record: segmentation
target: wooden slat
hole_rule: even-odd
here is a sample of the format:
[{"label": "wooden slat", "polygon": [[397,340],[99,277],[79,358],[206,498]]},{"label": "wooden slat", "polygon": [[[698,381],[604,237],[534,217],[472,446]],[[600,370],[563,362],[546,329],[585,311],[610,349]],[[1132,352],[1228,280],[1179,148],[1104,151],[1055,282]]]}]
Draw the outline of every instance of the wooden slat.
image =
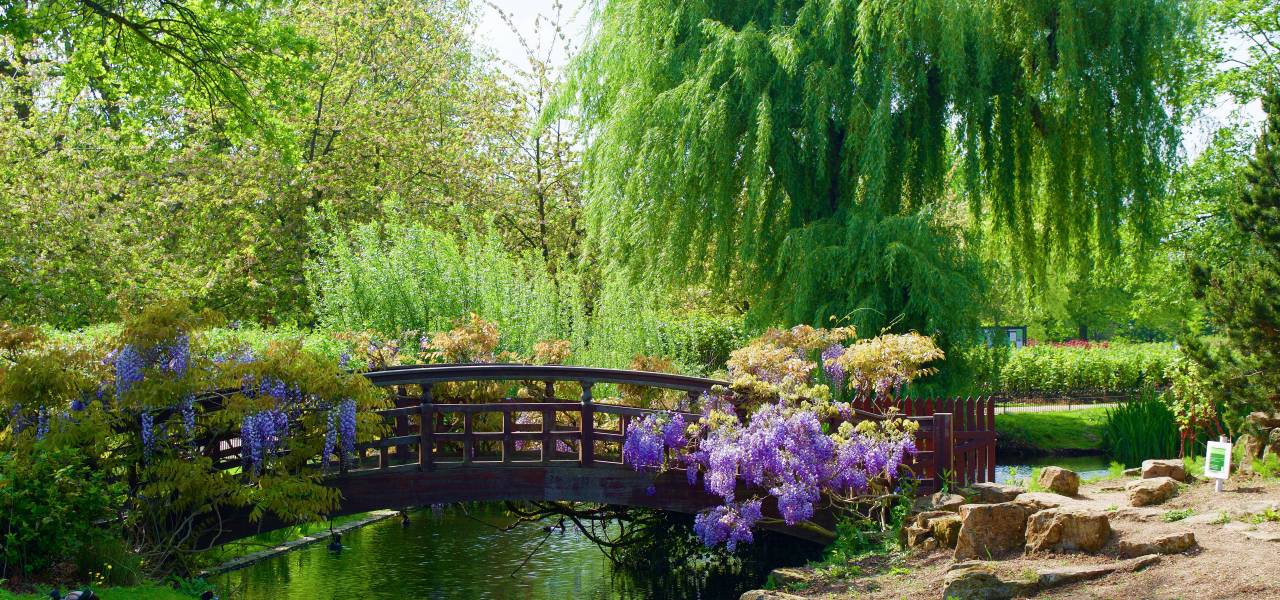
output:
[{"label": "wooden slat", "polygon": [[514,422],[513,412],[505,410],[502,414],[502,460],[505,464],[511,462],[515,456],[515,439],[513,436],[515,423]]},{"label": "wooden slat", "polygon": [[554,458],[555,448],[555,443],[552,436],[552,433],[555,421],[555,410],[542,410],[542,433],[541,437],[542,443],[542,463],[548,463]]},{"label": "wooden slat", "polygon": [[463,463],[469,463],[473,460],[474,453],[473,416],[473,412],[465,412],[463,416],[464,431],[463,432]]}]

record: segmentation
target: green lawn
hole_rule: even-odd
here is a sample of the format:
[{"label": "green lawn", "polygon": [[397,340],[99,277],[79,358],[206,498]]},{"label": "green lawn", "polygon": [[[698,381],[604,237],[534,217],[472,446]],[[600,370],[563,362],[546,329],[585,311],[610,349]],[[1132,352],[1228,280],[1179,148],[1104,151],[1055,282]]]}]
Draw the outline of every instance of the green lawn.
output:
[{"label": "green lawn", "polygon": [[1067,451],[1102,451],[1102,431],[1105,420],[1106,407],[1072,411],[996,414],[996,426],[1000,447],[1006,449],[1052,453]]},{"label": "green lawn", "polygon": [[[154,585],[94,589],[95,594],[104,600],[191,600],[192,596],[180,592],[164,586]],[[39,593],[27,594],[17,594],[0,589],[0,600],[48,600],[49,587],[42,586]],[[71,591],[70,589],[62,589],[63,593]]]}]

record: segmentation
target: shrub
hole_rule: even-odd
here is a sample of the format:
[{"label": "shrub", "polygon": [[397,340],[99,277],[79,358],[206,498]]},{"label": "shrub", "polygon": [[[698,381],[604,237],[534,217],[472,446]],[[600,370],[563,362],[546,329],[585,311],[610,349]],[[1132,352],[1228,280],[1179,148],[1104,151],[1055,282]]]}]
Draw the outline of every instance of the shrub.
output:
[{"label": "shrub", "polygon": [[999,370],[998,390],[1011,394],[1060,393],[1087,390],[1096,391],[1133,390],[1146,386],[1163,387],[1169,384],[1164,371],[1178,354],[1170,344],[1154,343],[1116,344],[1094,345],[1085,347],[1044,345],[1029,346],[1010,351],[1007,361]]},{"label": "shrub", "polygon": [[1157,393],[1148,388],[1143,390],[1139,398],[1107,410],[1103,433],[1103,443],[1113,458],[1129,466],[1136,466],[1146,459],[1175,457],[1179,452],[1179,428],[1173,412]]},{"label": "shrub", "polygon": [[77,564],[86,570],[92,566],[82,563],[84,557],[120,540],[119,526],[113,519],[126,500],[124,484],[110,482],[102,471],[91,468],[87,457],[76,448],[55,448],[51,444],[39,443],[21,455],[15,452],[0,452],[0,532],[4,532],[0,549],[0,579],[37,574],[59,563]]}]

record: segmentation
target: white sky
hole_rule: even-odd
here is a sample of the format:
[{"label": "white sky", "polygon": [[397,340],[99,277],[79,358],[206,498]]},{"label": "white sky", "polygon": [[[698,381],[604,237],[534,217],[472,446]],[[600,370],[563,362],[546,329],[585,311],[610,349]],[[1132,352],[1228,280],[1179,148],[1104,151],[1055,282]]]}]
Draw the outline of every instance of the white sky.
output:
[{"label": "white sky", "polygon": [[[475,33],[476,39],[493,50],[499,59],[508,63],[524,66],[526,60],[524,50],[508,25],[500,17],[494,6],[508,14],[520,33],[534,44],[535,21],[541,16],[546,20],[554,15],[555,0],[480,0],[478,6],[481,16]],[[563,29],[575,47],[580,45],[588,15],[589,7],[582,7],[582,0],[561,0],[562,9],[561,16]],[[543,44],[551,41],[548,27],[544,26]],[[557,65],[563,65],[565,57],[557,55],[554,60]]]}]

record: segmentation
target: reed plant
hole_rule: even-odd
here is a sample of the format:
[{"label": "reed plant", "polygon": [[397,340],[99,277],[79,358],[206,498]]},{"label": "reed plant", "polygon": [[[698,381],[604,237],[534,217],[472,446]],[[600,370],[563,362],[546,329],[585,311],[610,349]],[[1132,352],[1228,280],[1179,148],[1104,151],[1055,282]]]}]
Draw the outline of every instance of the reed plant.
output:
[{"label": "reed plant", "polygon": [[1179,451],[1179,429],[1173,413],[1163,399],[1161,394],[1150,388],[1144,388],[1136,399],[1107,410],[1103,431],[1103,445],[1114,459],[1130,467],[1139,465],[1143,460],[1176,457]]}]

